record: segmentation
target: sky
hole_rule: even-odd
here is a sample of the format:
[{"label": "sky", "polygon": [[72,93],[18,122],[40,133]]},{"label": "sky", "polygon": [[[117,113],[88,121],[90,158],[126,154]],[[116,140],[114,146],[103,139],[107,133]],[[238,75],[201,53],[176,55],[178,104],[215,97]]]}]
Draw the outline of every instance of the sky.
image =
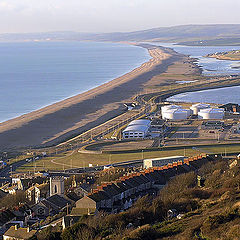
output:
[{"label": "sky", "polygon": [[142,30],[157,27],[164,27],[177,25],[192,24],[240,23],[240,0],[0,0],[0,33],[46,32],[47,31],[67,31],[90,32],[120,32]]}]

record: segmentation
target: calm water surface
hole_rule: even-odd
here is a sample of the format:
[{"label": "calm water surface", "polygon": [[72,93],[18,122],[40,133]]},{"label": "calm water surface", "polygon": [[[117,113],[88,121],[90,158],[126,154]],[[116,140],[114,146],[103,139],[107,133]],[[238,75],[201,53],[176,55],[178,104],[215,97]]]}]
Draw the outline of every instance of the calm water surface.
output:
[{"label": "calm water surface", "polygon": [[184,93],[173,96],[167,99],[168,101],[187,102],[192,102],[213,103],[222,104],[231,103],[229,102],[234,103],[240,104],[240,86],[236,86],[232,87],[229,87],[216,89],[199,91],[195,92]]},{"label": "calm water surface", "polygon": [[[205,46],[201,47],[197,46],[185,46],[169,44],[165,44],[159,43],[163,46],[170,47],[176,51],[180,53],[185,54],[198,59],[197,64],[202,67],[204,75],[229,75],[233,74],[240,75],[240,68],[234,68],[234,66],[240,66],[240,61],[219,60],[214,58],[207,58],[203,56],[217,52],[222,52],[234,50],[239,50],[240,46]],[[233,87],[223,88],[211,90],[206,90],[202,91],[185,93],[176,95],[171,97],[167,99],[171,101],[196,102],[200,102],[215,103],[223,104],[231,102],[240,104],[240,87],[235,86]]]},{"label": "calm water surface", "polygon": [[208,54],[212,54],[212,53],[229,51],[234,50],[239,50],[240,46],[189,46],[177,45],[166,43],[158,43],[158,44],[163,46],[172,48],[176,51],[183,54],[188,55],[194,58],[198,58],[197,63],[203,70],[203,74],[206,75],[228,75],[235,74],[239,75],[240,73],[240,69],[236,68],[233,67],[236,66],[240,66],[240,61],[219,60],[214,58],[209,58],[203,57]]},{"label": "calm water surface", "polygon": [[106,43],[69,42],[29,42],[25,43],[0,43],[0,122],[32,111],[90,89],[103,83],[111,80],[139,66],[144,62],[149,60],[150,57],[147,50],[139,47],[122,44]]}]

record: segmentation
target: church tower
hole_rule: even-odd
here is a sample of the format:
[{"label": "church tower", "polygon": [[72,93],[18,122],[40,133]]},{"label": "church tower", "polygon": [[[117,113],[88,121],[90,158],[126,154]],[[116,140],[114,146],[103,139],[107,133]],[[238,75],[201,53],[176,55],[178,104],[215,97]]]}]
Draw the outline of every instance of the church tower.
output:
[{"label": "church tower", "polygon": [[50,196],[52,196],[56,194],[60,195],[64,195],[64,178],[60,176],[54,176],[56,177],[51,177],[50,180]]}]

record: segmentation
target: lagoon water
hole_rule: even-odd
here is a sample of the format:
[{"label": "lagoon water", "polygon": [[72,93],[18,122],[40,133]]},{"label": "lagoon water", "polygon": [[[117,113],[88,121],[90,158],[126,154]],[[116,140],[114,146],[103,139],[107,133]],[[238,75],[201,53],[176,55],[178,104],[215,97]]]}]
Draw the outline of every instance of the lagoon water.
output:
[{"label": "lagoon water", "polygon": [[50,104],[80,93],[120,76],[139,66],[144,62],[149,60],[150,56],[147,50],[139,47],[123,44],[112,43],[80,42],[26,42],[24,43],[0,43],[0,122],[4,121],[40,108]]},{"label": "lagoon water", "polygon": [[203,70],[203,74],[206,75],[233,75],[239,75],[240,73],[240,68],[234,68],[235,66],[240,67],[240,61],[220,60],[214,58],[210,58],[204,57],[208,54],[212,54],[218,52],[224,52],[234,50],[239,50],[240,46],[190,46],[176,45],[169,43],[158,43],[155,45],[159,45],[172,48],[176,51],[183,54],[191,56],[193,58],[198,58],[197,63]]},{"label": "lagoon water", "polygon": [[182,102],[192,102],[213,103],[222,104],[231,103],[235,103],[240,104],[240,86],[235,86],[231,87],[228,87],[216,89],[206,90],[193,92],[189,92],[176,95],[171,97],[167,99],[167,101]]},{"label": "lagoon water", "polygon": [[[202,57],[206,55],[217,52],[222,52],[234,50],[239,50],[240,46],[205,46],[201,47],[197,46],[188,46],[176,45],[165,43],[160,43],[160,45],[173,48],[176,51],[180,53],[185,54],[198,59],[197,64],[202,67],[204,75],[229,75],[231,74],[236,75],[240,75],[240,68],[234,68],[234,66],[240,66],[240,61],[219,60],[214,58],[210,58]],[[223,104],[231,102],[240,104],[240,87],[236,86],[230,87],[217,89],[200,91],[196,92],[190,92],[176,95],[166,99],[170,101],[195,102],[199,102],[214,103]]]}]

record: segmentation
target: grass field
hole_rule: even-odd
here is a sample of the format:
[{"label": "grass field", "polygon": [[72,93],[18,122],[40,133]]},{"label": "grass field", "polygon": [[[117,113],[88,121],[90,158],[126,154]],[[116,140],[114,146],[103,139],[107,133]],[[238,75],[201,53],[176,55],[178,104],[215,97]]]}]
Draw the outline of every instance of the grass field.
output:
[{"label": "grass field", "polygon": [[95,154],[79,153],[76,151],[72,152],[68,152],[63,155],[58,155],[53,158],[45,158],[37,161],[33,163],[28,163],[16,170],[19,171],[33,171],[35,167],[35,171],[46,170],[62,170],[71,168],[88,167],[90,163],[94,166],[102,165],[132,160],[161,157],[173,156],[178,155],[182,155],[191,156],[200,154],[201,152],[210,154],[213,153],[220,153],[224,155],[225,153],[240,152],[240,145],[232,146],[220,146],[198,147],[195,149],[190,148],[175,150],[169,150],[153,151],[137,152],[133,153],[103,154]]}]

